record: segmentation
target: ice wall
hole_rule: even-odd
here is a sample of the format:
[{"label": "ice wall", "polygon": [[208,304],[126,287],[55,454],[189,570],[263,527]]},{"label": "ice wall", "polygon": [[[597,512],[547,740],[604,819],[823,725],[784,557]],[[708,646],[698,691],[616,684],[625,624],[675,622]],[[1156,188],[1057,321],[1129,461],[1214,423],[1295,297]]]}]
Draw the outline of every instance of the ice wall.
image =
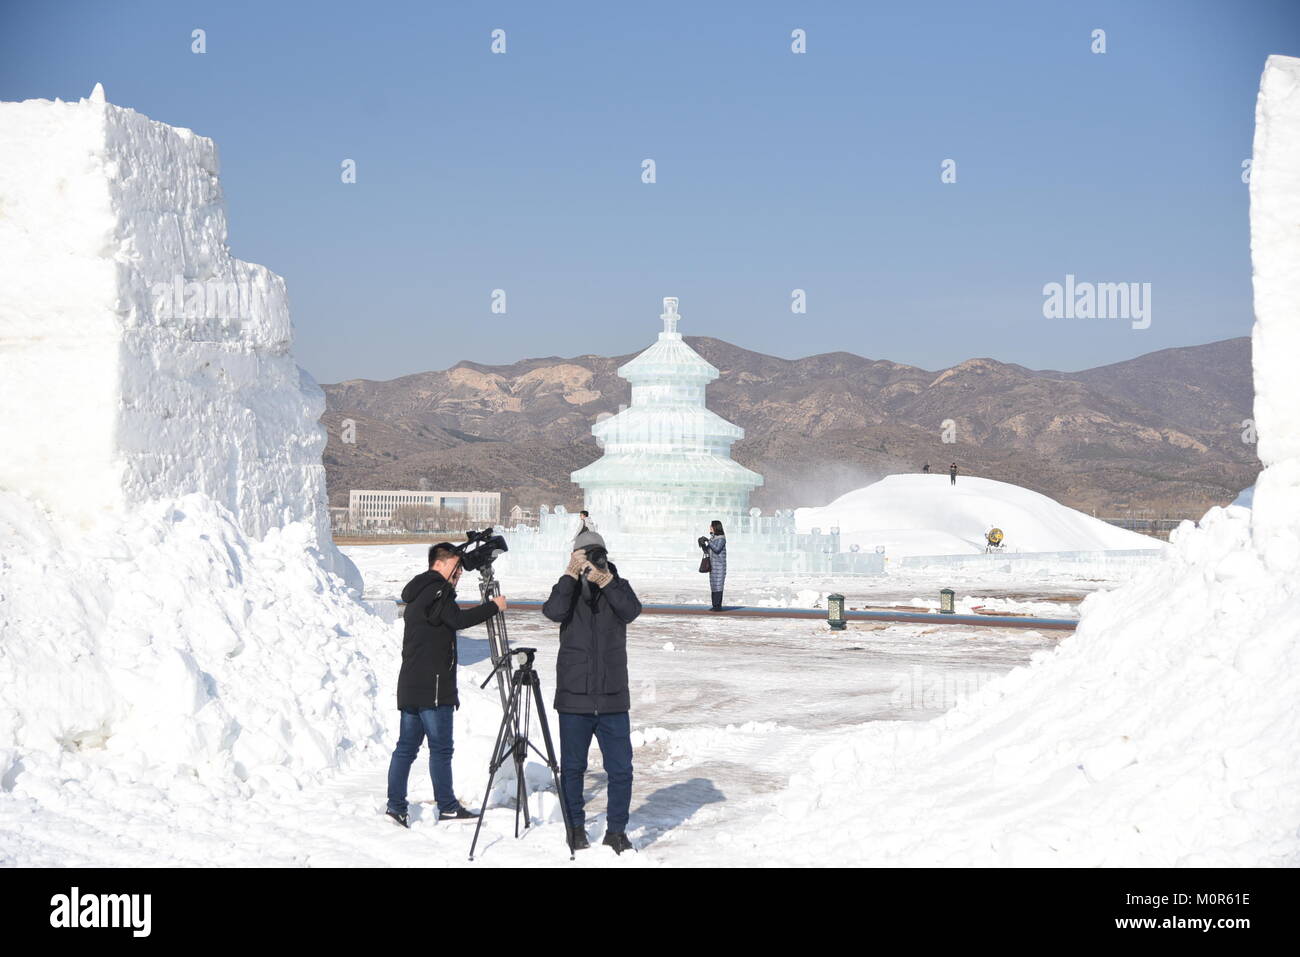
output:
[{"label": "ice wall", "polygon": [[31,493],[60,515],[88,520],[157,499],[199,492],[231,510],[246,533],[257,538],[287,523],[303,521],[315,528],[325,563],[343,574],[352,571],[329,542],[323,465],[322,392],[290,355],[291,326],[284,280],[265,268],[231,257],[214,141],[105,102],[101,86],[78,103],[38,100],[0,104],[0,418],[6,425],[5,453],[0,459],[0,488]]}]

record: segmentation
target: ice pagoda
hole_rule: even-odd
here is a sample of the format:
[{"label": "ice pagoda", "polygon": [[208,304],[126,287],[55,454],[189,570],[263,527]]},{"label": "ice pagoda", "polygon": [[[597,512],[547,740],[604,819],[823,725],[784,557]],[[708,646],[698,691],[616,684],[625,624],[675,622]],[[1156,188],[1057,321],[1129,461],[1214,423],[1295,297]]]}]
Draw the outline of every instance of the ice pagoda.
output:
[{"label": "ice pagoda", "polygon": [[685,343],[678,329],[678,299],[664,298],[663,328],[654,344],[618,369],[618,375],[631,383],[631,405],[617,414],[599,419],[591,430],[605,452],[597,461],[571,474],[572,481],[584,489],[585,505],[602,529],[641,534],[683,530],[703,534],[712,518],[726,523],[747,513],[750,491],[764,482],[762,476],[731,460],[731,445],[742,438],[745,431],[709,410],[705,403],[705,387],[721,373]]},{"label": "ice pagoda", "polygon": [[[701,555],[695,541],[715,518],[723,522],[728,537],[729,571],[733,574],[883,574],[884,554],[840,550],[838,528],[798,533],[792,507],[767,515],[749,506],[750,491],[763,484],[763,477],[731,460],[731,446],[745,435],[742,429],[708,410],[705,403],[706,386],[719,377],[720,372],[686,344],[678,330],[678,299],[664,298],[663,329],[655,343],[617,370],[631,385],[631,404],[616,415],[600,417],[591,430],[604,451],[598,460],[570,476],[584,491],[584,503],[623,575],[694,576]],[[536,527],[520,524],[506,532],[510,550],[502,560],[510,571],[557,573],[566,566],[581,521],[561,504],[553,507],[539,505]]]}]

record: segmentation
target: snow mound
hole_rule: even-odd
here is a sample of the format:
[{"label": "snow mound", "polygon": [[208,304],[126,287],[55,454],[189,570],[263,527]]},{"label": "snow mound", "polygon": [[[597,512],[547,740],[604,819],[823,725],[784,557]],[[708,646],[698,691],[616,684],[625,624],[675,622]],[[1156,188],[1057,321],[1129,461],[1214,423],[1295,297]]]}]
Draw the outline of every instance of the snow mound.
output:
[{"label": "snow mound", "polygon": [[28,499],[0,492],[0,745],[21,768],[5,777],[4,790],[40,795],[68,760],[86,760],[127,780],[142,780],[164,790],[186,779],[216,788],[297,787],[317,772],[337,765],[381,735],[374,659],[401,656],[397,637],[322,566],[311,525],[297,522],[271,531],[261,541],[248,536],[224,507],[199,494],[139,507],[121,521],[104,521],[91,529],[58,520]]},{"label": "snow mound", "polygon": [[1037,492],[995,480],[960,476],[955,487],[946,475],[907,474],[889,476],[873,484],[845,494],[826,506],[796,510],[796,526],[802,534],[819,527],[823,534],[838,526],[843,548],[856,544],[868,549],[883,545],[889,556],[971,554],[985,551],[985,535],[993,526],[1003,529],[1007,551],[1050,552],[1140,549],[1158,549],[1163,545],[1157,540],[1122,529],[1065,506]]}]

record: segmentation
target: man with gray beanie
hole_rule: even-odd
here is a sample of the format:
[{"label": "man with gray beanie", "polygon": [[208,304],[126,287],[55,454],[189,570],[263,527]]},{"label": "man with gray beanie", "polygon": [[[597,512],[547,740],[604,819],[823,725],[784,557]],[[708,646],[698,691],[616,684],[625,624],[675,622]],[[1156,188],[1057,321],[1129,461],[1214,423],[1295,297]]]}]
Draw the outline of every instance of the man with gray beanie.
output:
[{"label": "man with gray beanie", "polygon": [[621,578],[608,556],[603,537],[590,529],[577,535],[569,563],[543,607],[543,615],[561,625],[554,706],[558,716],[561,751],[561,787],[571,829],[571,845],[575,850],[589,848],[585,827],[583,784],[592,736],[597,739],[608,780],[608,805],[605,843],[618,854],[633,847],[625,834],[630,811],[633,774],[630,734],[630,691],[627,665],[626,628],[641,612],[641,604],[629,583]]}]

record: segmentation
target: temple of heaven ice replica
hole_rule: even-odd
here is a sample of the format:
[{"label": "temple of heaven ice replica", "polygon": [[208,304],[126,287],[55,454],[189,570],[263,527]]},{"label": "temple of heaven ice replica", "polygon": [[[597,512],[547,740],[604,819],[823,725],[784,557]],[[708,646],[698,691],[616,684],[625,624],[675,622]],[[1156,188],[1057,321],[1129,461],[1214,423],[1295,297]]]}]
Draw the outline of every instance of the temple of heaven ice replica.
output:
[{"label": "temple of heaven ice replica", "polygon": [[[793,508],[766,515],[748,505],[751,491],[763,483],[762,476],[731,459],[731,445],[743,438],[743,430],[706,408],[706,386],[721,374],[684,341],[678,329],[678,299],[665,298],[658,341],[617,370],[631,385],[631,403],[616,415],[599,417],[591,429],[604,454],[570,476],[582,490],[591,525],[606,539],[611,556],[624,574],[667,573],[691,569],[701,556],[695,539],[707,533],[711,520],[720,520],[726,529],[731,566],[756,571],[879,574],[884,568],[881,554],[840,550],[838,529],[815,530],[812,534],[796,534]],[[508,531],[509,563],[517,567],[563,567],[581,520],[563,507],[540,507],[537,527],[519,526]]]},{"label": "temple of heaven ice replica", "polygon": [[763,477],[730,459],[730,446],[743,437],[743,430],[705,408],[705,387],[721,373],[684,342],[678,330],[677,298],[664,299],[663,329],[652,346],[618,369],[618,375],[631,384],[631,406],[596,423],[591,431],[605,452],[601,458],[570,476],[585,491],[585,508],[611,530],[636,534],[704,530],[713,518],[732,526],[747,511],[750,491],[763,483]]}]

